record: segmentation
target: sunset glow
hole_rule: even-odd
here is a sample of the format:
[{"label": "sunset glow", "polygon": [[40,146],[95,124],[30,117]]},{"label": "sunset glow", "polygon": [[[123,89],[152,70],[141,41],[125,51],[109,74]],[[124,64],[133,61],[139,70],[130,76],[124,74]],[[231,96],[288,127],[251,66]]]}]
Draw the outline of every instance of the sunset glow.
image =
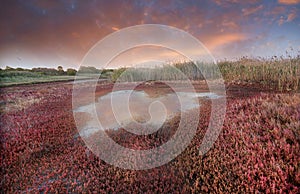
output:
[{"label": "sunset glow", "polygon": [[206,1],[175,1],[170,0],[164,1],[115,1],[79,1],[75,0],[49,1],[22,1],[14,0],[1,3],[0,42],[0,68],[5,68],[5,66],[30,68],[35,67],[54,67],[61,66],[78,68],[83,57],[93,45],[106,36],[123,28],[141,24],[160,24],[172,26],[187,31],[203,43],[218,60],[227,59],[236,59],[242,56],[259,57],[270,57],[274,55],[285,55],[286,51],[293,55],[297,55],[300,48],[300,19],[299,14],[300,0],[288,0],[268,1],[248,0],[244,1],[230,0],[222,1],[218,0]]}]

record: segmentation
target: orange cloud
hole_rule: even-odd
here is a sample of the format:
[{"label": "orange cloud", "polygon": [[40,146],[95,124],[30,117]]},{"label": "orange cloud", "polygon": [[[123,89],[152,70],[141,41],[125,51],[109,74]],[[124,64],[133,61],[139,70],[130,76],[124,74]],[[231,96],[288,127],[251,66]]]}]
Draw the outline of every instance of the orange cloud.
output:
[{"label": "orange cloud", "polygon": [[280,26],[285,23],[288,22],[290,22],[294,20],[297,16],[297,11],[298,10],[294,9],[286,16],[288,17],[283,17],[282,15],[278,21],[277,21],[279,26]]},{"label": "orange cloud", "polygon": [[116,27],[112,27],[112,30],[117,31],[120,29]]},{"label": "orange cloud", "polygon": [[154,63],[151,65],[156,65],[170,60],[172,61],[180,58],[184,58],[183,56],[175,51],[169,49],[164,47],[159,46],[147,45],[149,46],[145,46],[135,47],[130,49],[118,55],[110,62],[109,67],[115,68],[116,67],[129,66],[133,66],[139,64],[139,65],[143,63],[149,62],[148,66],[152,64],[150,62]]},{"label": "orange cloud", "polygon": [[242,9],[242,11],[244,16],[250,15],[255,13],[262,9],[263,9],[263,5],[259,5],[259,6],[251,8],[246,9]]},{"label": "orange cloud", "polygon": [[215,4],[222,6],[220,5],[237,4],[254,4],[258,2],[260,0],[246,0],[242,1],[238,0],[213,0]]},{"label": "orange cloud", "polygon": [[213,50],[218,47],[221,46],[239,41],[246,40],[247,38],[248,37],[244,34],[236,33],[230,33],[226,34],[218,35],[210,37],[209,38],[206,42],[208,43],[206,44],[209,49]]},{"label": "orange cloud", "polygon": [[278,3],[282,4],[291,5],[300,3],[300,0],[278,0]]},{"label": "orange cloud", "polygon": [[239,27],[236,23],[232,21],[228,22],[229,21],[223,21],[222,24],[222,26],[227,27],[233,29],[238,29]]},{"label": "orange cloud", "polygon": [[284,22],[285,24],[285,19],[283,17],[280,17],[279,21],[278,19],[278,25],[281,26]]},{"label": "orange cloud", "polygon": [[287,22],[291,22],[292,21],[297,17],[297,13],[296,10],[292,10],[290,14],[288,15]]},{"label": "orange cloud", "polygon": [[271,10],[270,14],[275,16],[282,15],[286,12],[286,6],[277,6]]},{"label": "orange cloud", "polygon": [[73,38],[80,38],[80,37],[79,33],[75,32],[72,32],[71,35]]}]

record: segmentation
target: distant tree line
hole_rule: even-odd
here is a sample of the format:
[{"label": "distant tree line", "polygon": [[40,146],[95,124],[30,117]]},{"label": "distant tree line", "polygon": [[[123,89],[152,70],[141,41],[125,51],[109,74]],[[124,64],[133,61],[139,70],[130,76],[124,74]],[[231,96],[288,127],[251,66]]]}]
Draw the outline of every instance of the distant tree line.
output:
[{"label": "distant tree line", "polygon": [[76,69],[70,68],[68,68],[65,72],[62,66],[58,66],[57,69],[53,68],[47,68],[39,67],[30,69],[20,68],[13,68],[8,66],[7,65],[5,69],[0,69],[1,72],[29,72],[38,73],[42,75],[47,75],[51,76],[58,75],[68,75],[72,76],[76,75],[77,71]]},{"label": "distant tree line", "polygon": [[81,66],[78,71],[77,73],[79,74],[88,75],[96,74],[100,75],[100,78],[110,79],[114,72],[114,70],[112,69],[98,69],[94,67],[90,66]]},{"label": "distant tree line", "polygon": [[[96,74],[101,74],[101,78],[110,78],[113,73],[114,69],[98,69],[94,67],[88,66],[81,66],[77,72],[77,70],[72,68],[68,68],[67,70],[64,70],[62,66],[58,66],[55,70],[55,68],[49,68],[39,67],[30,69],[20,68],[13,68],[9,66],[5,66],[7,68],[3,69],[0,68],[0,72],[2,72],[2,76],[4,72],[9,73],[10,76],[11,75],[20,75],[26,73],[36,73],[40,75],[54,76],[65,75],[74,76],[78,73],[79,74],[87,75]],[[7,75],[9,75],[8,74],[4,74]],[[33,74],[28,74],[31,75]]]}]

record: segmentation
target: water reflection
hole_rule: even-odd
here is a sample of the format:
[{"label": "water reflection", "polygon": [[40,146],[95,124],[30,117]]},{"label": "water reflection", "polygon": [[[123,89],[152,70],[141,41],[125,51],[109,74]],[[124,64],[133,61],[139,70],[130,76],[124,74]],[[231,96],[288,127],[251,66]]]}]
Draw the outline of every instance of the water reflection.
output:
[{"label": "water reflection", "polygon": [[[207,97],[213,99],[219,98],[219,95],[212,93],[196,93],[184,92],[170,93],[163,95],[154,97],[150,96],[144,91],[128,90],[121,90],[112,92],[98,98],[98,102],[80,107],[75,110],[75,112],[81,112],[89,114],[91,116],[97,115],[96,119],[88,119],[80,131],[80,135],[88,136],[101,129],[109,129],[128,128],[133,122],[139,127],[147,125],[148,126],[152,126],[156,130],[160,128],[166,120],[173,117],[177,113],[199,107],[199,97]],[[98,126],[100,122],[102,126]]]}]

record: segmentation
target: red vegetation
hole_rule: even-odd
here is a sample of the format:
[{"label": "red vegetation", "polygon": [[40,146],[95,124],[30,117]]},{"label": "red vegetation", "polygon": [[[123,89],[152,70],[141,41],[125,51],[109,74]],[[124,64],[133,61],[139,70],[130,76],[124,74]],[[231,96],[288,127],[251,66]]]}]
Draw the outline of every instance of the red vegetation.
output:
[{"label": "red vegetation", "polygon": [[[100,192],[160,192],[167,193],[176,192],[181,193],[218,192],[261,192],[272,193],[283,192],[300,193],[300,179],[300,146],[300,96],[296,94],[256,94],[250,97],[240,98],[229,98],[225,123],[221,134],[211,150],[203,156],[198,154],[198,150],[208,122],[208,118],[210,109],[209,101],[205,101],[201,111],[199,127],[197,134],[188,148],[174,160],[167,164],[154,169],[142,171],[126,170],[120,169],[107,164],[93,155],[86,146],[78,134],[73,117],[71,101],[72,95],[71,85],[65,84],[41,84],[43,85],[25,86],[0,89],[1,95],[0,100],[2,108],[0,115],[1,129],[0,133],[1,145],[1,180],[0,187],[4,193],[35,192],[47,193],[56,191],[66,193],[95,191]],[[129,135],[121,139],[118,135],[125,135],[122,131],[108,132],[116,140],[132,148],[147,148],[165,141],[176,127],[178,123],[175,118],[157,134],[148,137],[149,141],[145,141],[145,138],[137,138]],[[20,99],[26,100],[31,99],[30,103],[21,103]]]}]

